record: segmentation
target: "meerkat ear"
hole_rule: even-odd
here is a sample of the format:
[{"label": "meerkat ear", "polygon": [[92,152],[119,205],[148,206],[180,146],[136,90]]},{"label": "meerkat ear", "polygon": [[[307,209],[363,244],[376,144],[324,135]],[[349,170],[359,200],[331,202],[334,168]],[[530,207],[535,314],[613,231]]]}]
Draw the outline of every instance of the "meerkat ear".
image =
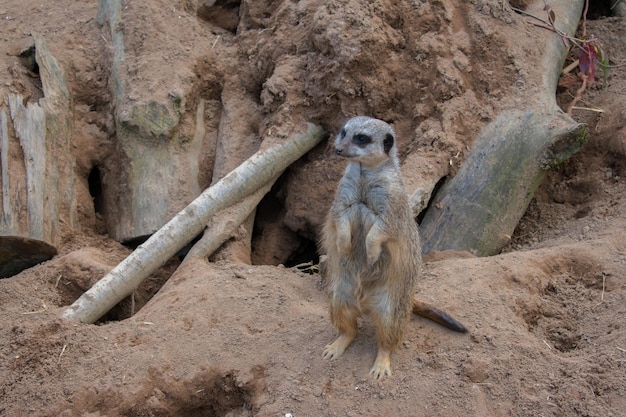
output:
[{"label": "meerkat ear", "polygon": [[383,142],[384,151],[387,155],[388,154],[393,146],[394,142],[394,138],[392,134],[388,133],[387,133]]}]

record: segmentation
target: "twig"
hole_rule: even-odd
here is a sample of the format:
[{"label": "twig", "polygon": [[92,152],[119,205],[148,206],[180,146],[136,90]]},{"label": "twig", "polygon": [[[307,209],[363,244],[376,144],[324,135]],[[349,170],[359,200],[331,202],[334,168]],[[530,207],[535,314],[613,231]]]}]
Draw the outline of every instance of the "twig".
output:
[{"label": "twig", "polygon": [[568,107],[567,112],[567,114],[571,116],[572,114],[573,107],[574,107],[576,103],[582,99],[582,94],[585,90],[586,89],[588,76],[585,74],[580,73],[579,76],[582,80],[582,84],[580,88],[577,90],[576,95],[573,100]]},{"label": "twig", "polygon": [[222,35],[218,35],[213,43],[211,47],[211,49],[213,49],[218,41],[220,40],[221,36]]},{"label": "twig", "polygon": [[37,314],[42,313],[48,310],[48,307],[44,301],[42,299],[42,303],[43,309],[37,311],[29,312],[24,312],[20,314],[25,315]]},{"label": "twig", "polygon": [[594,108],[584,107],[572,106],[572,110],[583,110],[590,111],[598,113],[603,113],[606,112],[602,109],[598,109]]},{"label": "twig", "polygon": [[575,61],[570,64],[562,70],[562,74],[564,75],[569,73],[574,69],[579,66],[579,59],[576,59]]},{"label": "twig", "polygon": [[604,299],[605,288],[606,280],[606,275],[603,271],[602,274],[602,287],[601,300],[603,303]]},{"label": "twig", "polygon": [[535,26],[549,30],[554,32],[563,38],[567,39],[579,48],[583,50],[583,46],[579,43],[580,39],[577,38],[559,30],[554,24],[546,20],[525,11],[514,7],[510,7],[514,12],[530,17],[544,24],[542,25],[535,24]]},{"label": "twig", "polygon": [[303,263],[294,266],[293,268],[297,269],[302,272],[307,273],[314,274],[319,272],[319,264],[315,264],[311,261]]},{"label": "twig", "polygon": [[58,358],[57,363],[58,365],[60,362],[61,358],[63,355],[67,347],[67,344],[64,344],[60,354]]},{"label": "twig", "polygon": [[57,279],[54,287],[55,289],[58,288],[58,285],[60,281],[62,278],[62,274],[60,274]]}]

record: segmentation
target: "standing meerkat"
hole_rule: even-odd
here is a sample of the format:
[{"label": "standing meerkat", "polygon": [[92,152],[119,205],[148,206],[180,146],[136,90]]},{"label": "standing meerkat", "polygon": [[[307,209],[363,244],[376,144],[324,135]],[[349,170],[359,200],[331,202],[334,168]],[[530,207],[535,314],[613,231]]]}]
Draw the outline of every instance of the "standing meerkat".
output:
[{"label": "standing meerkat", "polygon": [[417,225],[411,212],[400,174],[395,132],[389,125],[381,120],[360,116],[347,121],[335,139],[335,154],[348,159],[348,165],[338,187],[323,230],[322,245],[326,253],[325,277],[329,290],[331,319],[341,335],[324,348],[323,358],[337,359],[357,335],[359,316],[370,313],[376,325],[378,352],[370,374],[377,378],[391,374],[390,355],[402,340],[411,311],[429,318],[456,331],[465,332],[466,328],[446,314],[414,298],[415,285],[421,268],[421,250]]}]

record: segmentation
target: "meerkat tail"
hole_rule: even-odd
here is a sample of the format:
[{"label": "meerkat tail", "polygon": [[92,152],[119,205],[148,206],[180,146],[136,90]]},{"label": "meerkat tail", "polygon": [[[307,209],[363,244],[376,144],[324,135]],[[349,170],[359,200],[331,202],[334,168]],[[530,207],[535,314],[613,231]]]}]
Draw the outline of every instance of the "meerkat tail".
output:
[{"label": "meerkat tail", "polygon": [[429,304],[420,301],[414,298],[412,302],[412,311],[413,313],[429,319],[451,330],[463,333],[468,331],[464,325],[446,313]]}]

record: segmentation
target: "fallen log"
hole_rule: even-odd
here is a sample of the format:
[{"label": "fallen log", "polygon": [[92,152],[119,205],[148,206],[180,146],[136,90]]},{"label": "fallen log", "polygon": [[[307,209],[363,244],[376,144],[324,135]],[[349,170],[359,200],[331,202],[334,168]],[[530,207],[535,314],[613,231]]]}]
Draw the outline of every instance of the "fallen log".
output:
[{"label": "fallen log", "polygon": [[[539,87],[535,92],[530,91],[525,101],[533,104],[530,108],[505,111],[483,129],[456,176],[443,186],[431,203],[420,226],[424,253],[436,250],[450,250],[469,251],[479,256],[496,255],[507,244],[539,185],[549,169],[561,163],[580,149],[587,139],[587,130],[585,126],[576,122],[559,108],[555,99],[556,85],[568,50],[559,34],[543,29],[536,28],[545,32],[545,44],[543,48],[543,59],[532,74],[538,81]],[[562,32],[572,35],[575,31],[580,18],[584,0],[561,0],[551,2],[551,6],[557,16],[556,25]],[[536,2],[526,11],[530,14],[542,12],[543,2]]]},{"label": "fallen log", "polygon": [[235,236],[237,230],[254,211],[264,196],[270,191],[272,186],[279,177],[275,177],[259,189],[239,202],[217,214],[214,218],[212,218],[204,232],[203,237],[197,242],[194,245],[188,253],[185,259],[192,258],[207,258],[211,255],[226,242],[230,239]]},{"label": "fallen log", "polygon": [[77,225],[76,186],[71,142],[73,131],[73,103],[62,68],[50,51],[43,36],[33,32],[34,45],[26,51],[38,66],[43,96],[40,100],[30,102],[20,93],[11,93],[0,102],[0,158],[2,190],[1,196],[0,235],[0,278],[13,275],[24,269],[51,258],[62,238],[62,228],[73,228]]},{"label": "fallen log", "polygon": [[299,134],[272,147],[258,152],[203,193],[154,234],[108,274],[101,279],[64,311],[63,317],[68,320],[85,323],[93,323],[124,298],[132,293],[139,283],[157,269],[186,244],[199,234],[214,214],[234,204],[275,178],[290,165],[320,142],[323,137],[323,128],[309,123],[306,132]]}]

